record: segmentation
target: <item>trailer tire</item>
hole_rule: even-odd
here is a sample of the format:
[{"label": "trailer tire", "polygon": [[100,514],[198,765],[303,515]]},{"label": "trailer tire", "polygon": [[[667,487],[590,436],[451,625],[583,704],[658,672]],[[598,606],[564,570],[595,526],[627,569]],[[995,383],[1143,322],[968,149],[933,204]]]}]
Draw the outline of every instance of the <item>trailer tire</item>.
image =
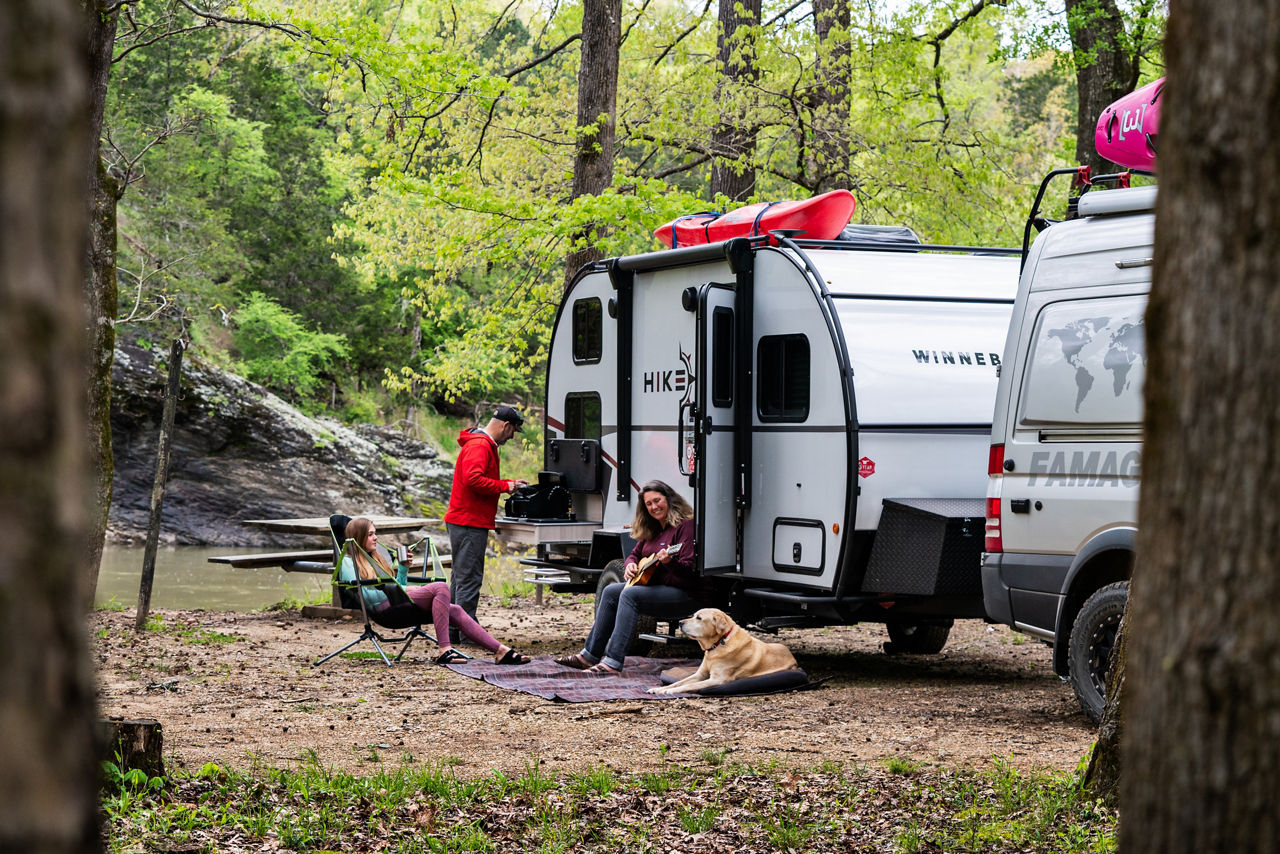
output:
[{"label": "trailer tire", "polygon": [[1100,720],[1105,703],[1112,653],[1126,605],[1129,585],[1128,581],[1113,583],[1100,588],[1087,599],[1072,625],[1068,649],[1068,668],[1070,680],[1079,703],[1088,718],[1095,724]]},{"label": "trailer tire", "polygon": [[[611,584],[624,581],[624,574],[625,568],[623,560],[615,559],[606,564],[599,577],[595,593],[595,607],[593,611],[598,608],[605,587]],[[637,620],[635,629],[628,643],[628,653],[635,655],[648,655],[650,645],[637,642],[638,635],[642,633],[651,633],[657,630],[657,620],[653,616],[641,614]]]},{"label": "trailer tire", "polygon": [[947,641],[954,621],[948,621],[941,623],[918,624],[898,623],[890,623],[886,625],[890,640],[884,647],[885,654],[935,654],[941,652]]}]

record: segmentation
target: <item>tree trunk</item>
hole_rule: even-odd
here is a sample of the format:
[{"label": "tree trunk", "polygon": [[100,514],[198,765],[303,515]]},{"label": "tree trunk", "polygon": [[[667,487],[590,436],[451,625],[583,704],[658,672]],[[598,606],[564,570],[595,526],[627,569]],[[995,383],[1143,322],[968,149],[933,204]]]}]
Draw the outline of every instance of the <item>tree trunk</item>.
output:
[{"label": "tree trunk", "polygon": [[145,718],[128,720],[115,717],[99,721],[99,742],[104,746],[100,758],[117,764],[122,772],[135,769],[143,771],[149,777],[163,777],[165,773],[163,761],[163,727],[157,720]]},{"label": "tree trunk", "polygon": [[816,85],[813,126],[813,163],[809,170],[814,183],[813,190],[817,193],[838,189],[853,190],[853,183],[850,168],[850,139],[849,135],[851,54],[850,45],[850,10],[848,0],[813,0],[819,53],[816,68]]},{"label": "tree trunk", "polygon": [[1121,790],[1120,851],[1257,852],[1280,850],[1280,789],[1275,770],[1280,764],[1280,416],[1275,394],[1280,385],[1280,305],[1275,282],[1280,255],[1280,116],[1280,0],[1251,0],[1228,4],[1207,0],[1182,0],[1171,5],[1166,51],[1167,79],[1160,143],[1161,194],[1158,201],[1152,292],[1147,317],[1149,352],[1140,530],[1131,603]]},{"label": "tree trunk", "polygon": [[712,196],[722,194],[734,201],[744,201],[755,192],[756,173],[752,163],[755,145],[755,135],[750,126],[750,117],[744,114],[741,95],[742,84],[754,81],[758,75],[754,46],[754,36],[747,28],[760,26],[761,0],[720,0],[718,36],[719,60],[722,78],[718,100],[722,107],[721,123],[712,131],[711,145],[713,156],[710,189]]},{"label": "tree trunk", "polygon": [[1136,88],[1139,73],[1137,56],[1125,48],[1124,20],[1114,0],[1065,0],[1066,13],[1077,70],[1076,74],[1078,105],[1077,110],[1076,157],[1079,164],[1091,166],[1095,175],[1115,171],[1120,168],[1101,158],[1096,152],[1094,137],[1097,119],[1104,109],[1117,99]]},{"label": "tree trunk", "polygon": [[88,173],[89,234],[84,275],[84,295],[90,339],[90,357],[85,387],[88,400],[87,435],[92,474],[93,524],[82,570],[81,592],[87,604],[93,604],[111,502],[114,470],[110,421],[111,399],[111,379],[118,295],[116,265],[117,238],[116,207],[120,191],[98,154],[119,9],[107,12],[105,0],[82,0],[81,6],[87,26],[86,53],[89,65],[89,152],[86,161]]},{"label": "tree trunk", "polygon": [[0,366],[0,516],[6,529],[0,566],[0,762],[0,852],[98,852],[94,689],[83,630],[82,570],[89,523],[84,366],[88,358],[82,288],[86,227],[86,164],[89,158],[87,71],[81,36],[83,17],[75,0],[11,0],[0,5]]},{"label": "tree trunk", "polygon": [[[583,4],[583,16],[580,65],[578,79],[578,138],[574,163],[572,198],[602,193],[612,185],[616,118],[616,104],[621,34],[621,0],[592,0]],[[574,247],[568,256],[565,282],[566,288],[580,266],[602,259],[603,255],[594,245],[594,238],[602,223],[588,226],[574,237]]]},{"label": "tree trunk", "polygon": [[1085,785],[1098,797],[1114,805],[1118,798],[1121,773],[1121,745],[1123,733],[1123,713],[1121,705],[1126,668],[1127,648],[1125,622],[1123,618],[1118,630],[1116,644],[1112,652],[1108,672],[1106,700],[1099,725],[1098,734],[1085,774]]}]

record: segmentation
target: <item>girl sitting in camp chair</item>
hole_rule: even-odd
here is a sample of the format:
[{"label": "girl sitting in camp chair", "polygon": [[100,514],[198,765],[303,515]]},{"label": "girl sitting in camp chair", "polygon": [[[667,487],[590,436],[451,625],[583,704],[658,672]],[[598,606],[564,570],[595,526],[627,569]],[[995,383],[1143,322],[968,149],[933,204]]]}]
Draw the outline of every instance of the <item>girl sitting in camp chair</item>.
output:
[{"label": "girl sitting in camp chair", "polygon": [[[451,602],[448,582],[439,581],[427,584],[406,585],[403,590],[418,607],[432,615],[439,652],[435,659],[439,665],[467,661],[467,657],[452,647],[448,639],[451,622],[468,639],[493,654],[496,664],[515,665],[530,663],[528,657],[497,641],[459,606]],[[357,574],[363,579],[386,578],[392,581],[397,575],[391,565],[389,552],[378,544],[376,528],[370,519],[357,516],[349,522],[345,530],[346,543],[339,575],[340,580],[354,581]],[[361,588],[367,606],[375,612],[389,607],[387,595],[376,586]]]}]

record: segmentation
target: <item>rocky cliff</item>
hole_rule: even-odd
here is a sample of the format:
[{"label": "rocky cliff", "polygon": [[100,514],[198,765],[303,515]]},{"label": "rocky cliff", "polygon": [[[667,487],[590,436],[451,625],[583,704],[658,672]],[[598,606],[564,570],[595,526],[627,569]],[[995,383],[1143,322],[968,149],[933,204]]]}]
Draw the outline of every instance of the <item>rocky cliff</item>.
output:
[{"label": "rocky cliff", "polygon": [[[161,542],[182,544],[302,546],[317,547],[312,538],[281,537],[240,524],[246,519],[326,516],[331,513],[420,514],[428,502],[440,505],[447,501],[452,471],[432,447],[386,427],[363,425],[352,428],[330,419],[308,417],[261,387],[188,354],[184,355],[180,398],[176,412],[169,479],[163,505]],[[112,424],[116,471],[108,537],[114,542],[141,542],[146,535],[167,372],[167,349],[151,351],[126,343],[116,349],[113,376]]]}]

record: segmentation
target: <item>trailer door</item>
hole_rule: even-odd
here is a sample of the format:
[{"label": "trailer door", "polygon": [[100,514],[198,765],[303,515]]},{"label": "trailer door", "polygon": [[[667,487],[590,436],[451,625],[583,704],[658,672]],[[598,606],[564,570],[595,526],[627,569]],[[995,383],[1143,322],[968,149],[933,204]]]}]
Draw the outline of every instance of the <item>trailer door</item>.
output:
[{"label": "trailer door", "polygon": [[738,349],[735,343],[735,293],[730,285],[711,283],[701,288],[698,312],[697,365],[694,436],[695,444],[694,470],[699,570],[705,573],[733,572],[737,569],[738,521],[734,487],[735,395],[735,359]]}]

